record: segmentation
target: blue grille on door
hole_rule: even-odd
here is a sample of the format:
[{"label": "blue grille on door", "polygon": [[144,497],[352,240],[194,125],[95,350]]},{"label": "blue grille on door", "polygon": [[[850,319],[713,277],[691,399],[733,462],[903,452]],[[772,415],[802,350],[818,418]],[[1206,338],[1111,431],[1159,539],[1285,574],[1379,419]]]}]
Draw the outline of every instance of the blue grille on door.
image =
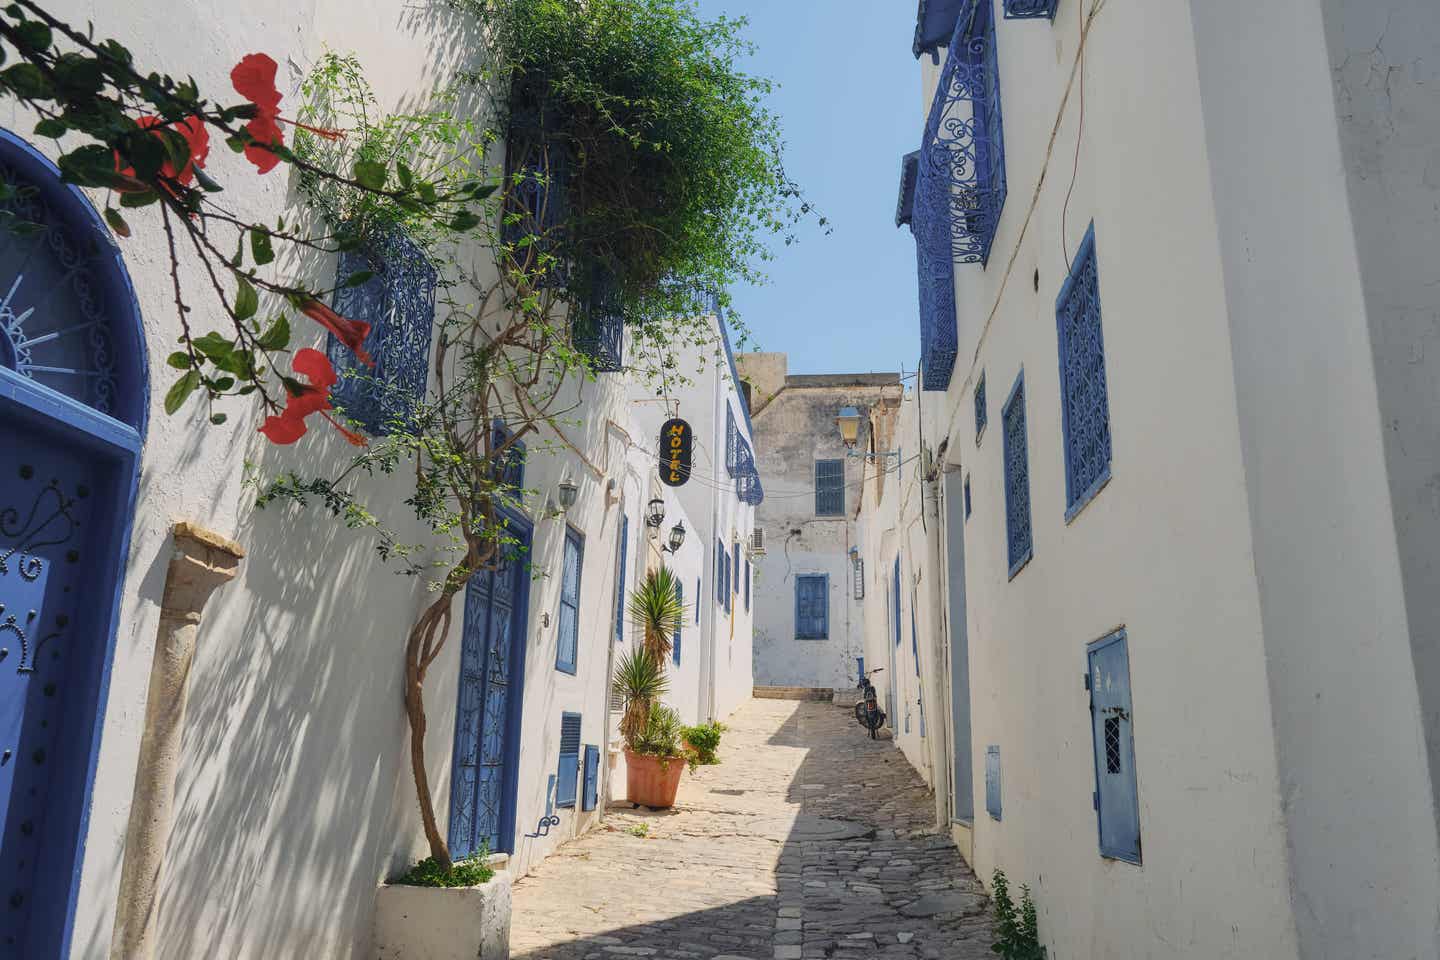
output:
[{"label": "blue grille on door", "polygon": [[528,526],[513,518],[506,521],[518,543],[497,570],[476,572],[466,587],[448,836],[453,857],[464,857],[486,844],[491,851],[509,852],[513,845],[520,710],[522,700],[529,581],[524,558],[531,536]]},{"label": "blue grille on door", "polygon": [[1142,862],[1137,785],[1133,739],[1133,721],[1126,631],[1122,629],[1088,646],[1087,654],[1096,778],[1095,804],[1098,820],[1100,853],[1105,857],[1137,863]]}]

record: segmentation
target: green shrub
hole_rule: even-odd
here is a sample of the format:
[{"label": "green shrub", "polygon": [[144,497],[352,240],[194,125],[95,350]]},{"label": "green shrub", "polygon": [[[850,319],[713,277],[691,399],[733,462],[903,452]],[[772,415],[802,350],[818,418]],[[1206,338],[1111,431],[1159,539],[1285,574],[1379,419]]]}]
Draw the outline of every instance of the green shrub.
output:
[{"label": "green shrub", "polygon": [[1028,886],[1021,885],[1021,899],[1018,911],[1010,896],[1008,882],[1003,870],[996,869],[992,875],[995,940],[990,949],[1005,960],[1046,960],[1048,950],[1039,943],[1037,914]]},{"label": "green shrub", "polygon": [[430,887],[463,887],[476,885],[489,881],[494,875],[494,871],[488,864],[488,848],[483,848],[467,859],[455,862],[451,870],[446,872],[432,856],[422,860],[404,874],[391,880],[391,884]]},{"label": "green shrub", "polygon": [[683,727],[681,735],[691,748],[691,765],[707,765],[720,763],[717,752],[725,726],[718,722],[709,722],[693,726]]},{"label": "green shrub", "polygon": [[631,748],[635,753],[667,759],[682,756],[680,740],[682,725],[679,715],[673,708],[663,704],[656,704],[650,709],[644,729],[634,740]]}]

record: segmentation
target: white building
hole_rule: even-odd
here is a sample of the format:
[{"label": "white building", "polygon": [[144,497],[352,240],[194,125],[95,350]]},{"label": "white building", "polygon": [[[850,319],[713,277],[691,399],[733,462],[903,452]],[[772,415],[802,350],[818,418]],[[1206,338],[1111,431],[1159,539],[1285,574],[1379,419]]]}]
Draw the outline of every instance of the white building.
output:
[{"label": "white building", "polygon": [[[1,252],[10,291],[0,351],[0,643],[5,760],[0,769],[7,907],[0,922],[0,955],[121,957],[116,909],[155,911],[157,957],[365,957],[376,885],[427,854],[410,777],[401,659],[408,628],[430,596],[421,578],[398,576],[375,558],[372,541],[315,510],[255,509],[244,475],[343,465],[350,453],[335,437],[315,436],[297,448],[274,448],[259,438],[253,409],[236,403],[225,427],[207,428],[196,409],[170,418],[160,410],[178,329],[162,233],[137,210],[134,238],[115,244],[95,210],[101,200],[61,184],[42,151],[24,139],[34,120],[4,108],[0,173],[10,185],[38,187],[55,246],[23,262],[12,246]],[[523,483],[540,494],[511,527],[529,547],[529,563],[478,577],[454,604],[452,633],[427,682],[427,768],[442,829],[458,856],[485,842],[519,873],[598,820],[612,787],[601,759],[612,742],[608,688],[617,635],[634,632],[620,615],[624,589],[640,576],[645,502],[657,494],[654,430],[632,403],[629,379],[612,374],[572,385],[584,423],[531,445]],[[282,62],[281,90],[293,104],[304,68],[326,48],[357,51],[382,102],[395,107],[455,69],[463,50],[435,43],[436,24],[399,15],[391,3],[318,0],[220,11],[144,1],[123,9],[59,2],[56,15],[125,42],[141,62],[196,77],[203,90],[228,91],[230,66],[257,49]],[[170,711],[174,808],[132,810],[132,799],[167,795],[168,784],[138,761],[147,741],[147,691],[164,688],[168,637],[181,636],[200,610],[165,606],[185,594],[168,571],[178,549],[234,572],[203,608],[183,716]],[[749,617],[717,617],[713,603],[701,603],[703,643],[683,632],[684,653],[708,650],[715,662],[681,659],[674,694],[687,719],[725,715],[750,691]],[[735,544],[749,534],[749,513],[716,483],[664,494],[668,518],[698,532],[671,561],[686,576],[714,578],[711,538]],[[266,222],[295,202],[279,175],[228,177],[226,200]],[[84,386],[45,375],[35,339],[74,322],[94,325],[88,343],[58,358],[89,373]],[[395,475],[365,482],[367,501],[402,506],[412,487]],[[139,899],[129,876],[137,862],[155,863],[156,897]],[[715,379],[712,404],[738,405],[733,378]],[[131,819],[170,825],[156,843],[138,840]],[[559,513],[562,480],[577,485],[575,505]],[[77,268],[69,254],[93,244],[97,254]],[[195,265],[183,279],[194,290],[206,283]],[[245,162],[217,148],[214,166]],[[39,535],[26,516],[56,524]],[[536,829],[553,812],[559,826]]]},{"label": "white building", "polygon": [[[876,468],[844,447],[835,420],[845,408],[890,410],[902,393],[897,373],[789,375],[784,353],[749,353],[739,357],[740,376],[748,383],[760,474],[768,499],[757,509],[756,522],[767,543],[767,555],[758,568],[753,674],[756,688],[799,688],[812,691],[854,691],[864,664],[862,618],[866,611],[863,566],[858,560],[855,524],[864,478]],[[886,421],[873,434],[867,429],[858,443],[863,450],[885,441],[890,425]]]},{"label": "white building", "polygon": [[873,591],[899,562],[898,619],[868,616],[867,650],[918,661],[928,738],[899,731],[900,746],[933,779],[961,846],[983,878],[997,867],[1032,887],[1052,957],[1436,957],[1440,880],[1436,811],[1440,514],[1433,489],[1440,441],[1434,252],[1440,248],[1439,103],[1431,92],[1440,61],[1440,8],[1410,0],[1249,5],[925,0],[916,29],[924,92],[918,151],[903,168],[900,217],[917,236],[923,371],[917,416],[902,416],[900,444],[926,439],[921,475],[887,489],[861,531]]}]

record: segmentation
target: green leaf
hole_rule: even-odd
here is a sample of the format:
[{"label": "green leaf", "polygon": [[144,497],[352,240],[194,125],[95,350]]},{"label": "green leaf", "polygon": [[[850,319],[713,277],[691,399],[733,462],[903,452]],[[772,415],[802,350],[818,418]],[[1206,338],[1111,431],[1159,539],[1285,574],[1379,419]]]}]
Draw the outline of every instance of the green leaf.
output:
[{"label": "green leaf", "polygon": [[178,351],[169,355],[167,359],[167,364],[173,368],[184,370],[189,369],[192,365],[192,359],[188,353],[182,351]]},{"label": "green leaf", "polygon": [[233,388],[236,382],[233,377],[226,376],[216,379],[213,383],[214,389],[219,392],[226,392]]},{"label": "green leaf", "polygon": [[110,207],[104,208],[104,217],[107,223],[114,232],[119,236],[126,238],[131,237],[131,231],[129,225],[118,211]]},{"label": "green leaf", "polygon": [[396,166],[396,171],[403,188],[408,191],[413,186],[414,180],[413,174],[408,165],[401,161],[397,161]]},{"label": "green leaf", "polygon": [[227,415],[222,412],[218,412],[211,415],[210,419],[210,423],[214,425],[223,425],[227,419]]},{"label": "green leaf", "polygon": [[35,52],[43,52],[51,46],[52,40],[52,33],[50,28],[43,22],[36,20],[28,20],[14,25],[15,43],[23,49]]},{"label": "green leaf", "polygon": [[234,309],[235,318],[242,321],[254,316],[258,308],[258,295],[254,287],[242,277],[238,279],[238,283]]},{"label": "green leaf", "polygon": [[375,191],[383,190],[388,177],[388,170],[385,164],[376,161],[360,160],[354,164],[353,171],[355,180],[367,189]]},{"label": "green leaf", "polygon": [[263,349],[272,351],[285,349],[290,341],[291,333],[287,315],[281,313],[256,340],[257,345]]},{"label": "green leaf", "polygon": [[469,191],[472,198],[476,200],[483,200],[495,193],[498,188],[497,184],[476,183]]},{"label": "green leaf", "polygon": [[211,332],[192,341],[192,346],[203,355],[213,361],[227,358],[233,353],[235,348],[233,342],[217,332]]},{"label": "green leaf", "polygon": [[37,123],[34,129],[35,136],[50,138],[58,138],[66,133],[69,127],[63,120],[56,118],[45,118]]},{"label": "green leaf", "polygon": [[181,171],[190,163],[191,155],[190,145],[186,139],[173,129],[160,129],[160,135],[151,139],[156,139],[161,143],[172,169],[176,171]]},{"label": "green leaf", "polygon": [[157,201],[160,197],[153,191],[148,190],[134,193],[127,192],[120,195],[120,206],[127,208],[138,208],[146,206]]},{"label": "green leaf", "polygon": [[426,204],[433,205],[438,202],[438,196],[434,184],[427,181],[419,184],[418,191],[421,201]]},{"label": "green leaf", "polygon": [[242,131],[226,137],[225,142],[228,147],[235,153],[243,153],[246,146],[248,146],[252,139],[248,133]]},{"label": "green leaf", "polygon": [[222,186],[215,181],[197,165],[194,169],[194,173],[199,183],[204,191],[212,193],[219,192],[223,190]]},{"label": "green leaf", "polygon": [[364,284],[374,277],[374,271],[362,270],[351,274],[345,280],[342,286],[346,288],[353,288]]},{"label": "green leaf", "polygon": [[190,395],[201,384],[201,376],[199,372],[193,369],[188,371],[168,390],[164,399],[164,409],[167,415],[172,415],[181,408]]},{"label": "green leaf", "polygon": [[238,270],[243,263],[245,244],[245,235],[242,231],[237,238],[237,250],[235,256],[229,261],[229,265],[234,269]]},{"label": "green leaf", "polygon": [[449,224],[450,228],[458,232],[464,232],[472,229],[481,222],[479,217],[470,210],[461,208],[452,218]]},{"label": "green leaf", "polygon": [[83,186],[101,187],[110,185],[116,176],[114,154],[109,148],[96,144],[90,144],[61,155],[58,164],[64,181]]},{"label": "green leaf", "polygon": [[267,265],[275,259],[270,234],[258,228],[251,228],[250,235],[252,256],[256,265]]}]

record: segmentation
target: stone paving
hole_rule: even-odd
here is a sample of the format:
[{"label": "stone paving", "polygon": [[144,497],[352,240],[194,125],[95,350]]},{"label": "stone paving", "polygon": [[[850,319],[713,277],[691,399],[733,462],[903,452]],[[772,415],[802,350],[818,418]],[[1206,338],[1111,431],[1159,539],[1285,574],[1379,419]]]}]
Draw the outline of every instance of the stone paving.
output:
[{"label": "stone paving", "polygon": [[888,739],[870,741],[846,710],[828,704],[754,699],[737,712],[721,746],[721,764],[686,774],[674,810],[654,812],[613,805],[603,827],[563,846],[515,885],[511,955],[519,960],[798,960],[869,957],[969,960],[992,957],[988,905],[981,887],[947,835],[935,832],[932,794]]}]

